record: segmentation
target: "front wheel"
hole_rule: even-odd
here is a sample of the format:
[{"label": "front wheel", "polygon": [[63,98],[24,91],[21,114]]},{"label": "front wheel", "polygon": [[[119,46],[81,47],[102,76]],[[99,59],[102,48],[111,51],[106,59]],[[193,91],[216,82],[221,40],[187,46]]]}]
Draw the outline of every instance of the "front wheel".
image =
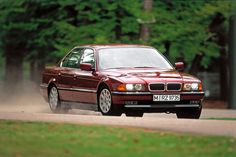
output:
[{"label": "front wheel", "polygon": [[202,106],[201,103],[199,108],[187,108],[181,109],[176,112],[177,117],[179,118],[188,119],[186,118],[191,119],[199,119],[201,114],[202,108]]},{"label": "front wheel", "polygon": [[121,116],[122,112],[121,113],[120,108],[112,103],[112,98],[111,93],[107,87],[103,87],[103,89],[102,87],[99,93],[98,101],[98,105],[99,109],[103,115],[116,116]]},{"label": "front wheel", "polygon": [[49,104],[50,108],[53,113],[66,113],[70,110],[66,108],[63,108],[63,106],[61,104],[58,91],[56,87],[54,86],[52,86],[49,91]]}]

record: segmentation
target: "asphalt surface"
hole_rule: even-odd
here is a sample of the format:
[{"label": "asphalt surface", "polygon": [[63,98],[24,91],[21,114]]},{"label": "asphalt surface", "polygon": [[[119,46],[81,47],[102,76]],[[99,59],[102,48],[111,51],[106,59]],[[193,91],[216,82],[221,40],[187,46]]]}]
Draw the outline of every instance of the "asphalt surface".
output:
[{"label": "asphalt surface", "polygon": [[120,117],[113,117],[101,116],[101,114],[97,112],[78,110],[72,110],[67,114],[52,114],[47,103],[43,100],[42,96],[37,93],[32,92],[27,94],[23,93],[16,96],[10,98],[9,100],[9,96],[1,97],[0,106],[0,119],[16,120],[33,121],[58,122],[89,125],[93,124],[98,125],[109,125],[127,127],[135,127],[155,130],[160,131],[176,132],[197,134],[210,135],[218,135],[236,137],[236,120],[209,120],[209,118],[236,118],[236,110],[214,109],[203,109],[202,115],[200,120],[182,119],[177,119],[175,114],[156,113],[150,114],[144,114],[144,117],[140,118],[130,117],[126,117],[124,114]]},{"label": "asphalt surface", "polygon": [[0,91],[0,119],[32,121],[57,122],[91,125],[109,125],[127,127],[135,127],[155,130],[160,131],[176,132],[196,134],[211,135],[218,135],[236,137],[236,120],[209,120],[209,118],[236,118],[236,110],[214,109],[203,109],[200,120],[182,119],[177,119],[175,114],[156,113],[150,114],[144,114],[144,117],[140,118],[130,117],[126,117],[124,114],[120,117],[113,117],[101,116],[101,114],[97,112],[78,110],[72,110],[67,114],[52,114],[47,103],[43,100],[42,96],[38,92],[38,87],[28,83],[24,87],[17,92],[8,94],[7,95]]},{"label": "asphalt surface", "polygon": [[72,110],[67,114],[52,114],[47,104],[45,103],[38,105],[26,105],[12,106],[0,105],[0,119],[11,120],[36,121],[48,122],[71,123],[75,124],[96,125],[108,125],[126,127],[134,127],[154,130],[159,131],[176,132],[197,134],[206,135],[215,135],[236,137],[236,120],[209,120],[209,118],[236,118],[236,110],[229,110],[203,109],[202,115],[200,120],[184,119],[177,119],[175,114],[163,114],[165,113],[145,114],[143,118],[133,117],[126,117],[124,114],[120,117],[115,117],[101,116],[101,114],[97,112],[78,110]]},{"label": "asphalt surface", "polygon": [[120,117],[111,117],[92,115],[86,115],[64,114],[57,114],[39,113],[9,112],[0,112],[0,119],[16,120],[31,121],[56,122],[92,125],[90,124],[101,125],[108,125],[128,127],[135,127],[155,130],[160,131],[178,132],[189,133],[208,135],[219,135],[236,137],[236,121],[224,120],[194,120],[186,119],[164,118],[144,116],[143,118],[127,117],[124,116]]}]

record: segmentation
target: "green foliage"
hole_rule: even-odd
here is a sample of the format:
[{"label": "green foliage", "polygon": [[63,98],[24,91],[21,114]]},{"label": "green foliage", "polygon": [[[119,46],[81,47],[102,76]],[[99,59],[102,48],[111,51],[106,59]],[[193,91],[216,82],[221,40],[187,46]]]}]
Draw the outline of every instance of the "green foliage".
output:
[{"label": "green foliage", "polygon": [[[233,0],[222,0],[174,1],[154,1],[152,12],[143,12],[143,1],[131,0],[102,0],[98,1],[90,0],[18,0],[1,0],[0,5],[0,46],[3,51],[0,52],[7,53],[3,47],[7,45],[19,45],[25,49],[25,55],[28,60],[40,59],[47,62],[54,62],[63,56],[69,50],[76,45],[91,44],[124,43],[142,43],[154,46],[162,52],[167,52],[165,43],[170,42],[169,58],[174,62],[177,57],[183,57],[186,63],[191,63],[196,55],[200,53],[204,55],[201,65],[207,68],[211,62],[211,59],[220,57],[220,50],[221,46],[217,43],[216,32],[212,32],[209,28],[216,15],[220,13],[225,18],[223,23],[217,29],[224,34],[227,34],[228,20],[232,14]],[[149,21],[156,22],[147,24],[151,31],[150,40],[146,42],[140,40],[140,21]],[[227,45],[222,46],[227,48]]]},{"label": "green foliage", "polygon": [[229,17],[233,14],[233,0],[220,1],[222,0],[207,1],[203,1],[172,1],[172,3],[168,3],[165,1],[155,1],[154,8],[155,15],[157,22],[152,25],[152,33],[150,42],[157,47],[163,44],[167,41],[171,42],[170,49],[170,59],[174,62],[177,57],[183,57],[185,61],[190,65],[196,55],[201,53],[204,57],[201,63],[206,69],[212,61],[210,59],[220,57],[220,46],[214,40],[216,33],[210,32],[209,27],[217,13],[222,14],[225,19],[223,23],[223,28],[221,33],[225,33],[227,36],[227,28],[228,22]]}]

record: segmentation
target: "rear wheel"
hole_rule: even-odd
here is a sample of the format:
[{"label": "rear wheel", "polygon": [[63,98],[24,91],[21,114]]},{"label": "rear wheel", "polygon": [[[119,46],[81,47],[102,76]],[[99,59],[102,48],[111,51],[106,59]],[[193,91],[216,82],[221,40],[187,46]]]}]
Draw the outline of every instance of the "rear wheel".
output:
[{"label": "rear wheel", "polygon": [[176,112],[177,117],[180,118],[196,119],[199,119],[201,114],[202,108],[202,106],[201,103],[199,108],[188,108],[180,109],[180,110]]},{"label": "rear wheel", "polygon": [[118,106],[113,104],[112,102],[112,98],[111,93],[107,87],[102,87],[99,93],[98,100],[98,106],[100,111],[103,115],[116,116],[121,116],[122,113],[119,107]]},{"label": "rear wheel", "polygon": [[70,110],[67,108],[63,108],[62,104],[61,106],[61,102],[60,100],[58,91],[56,87],[54,86],[52,86],[49,91],[49,104],[50,108],[53,113],[66,113]]}]

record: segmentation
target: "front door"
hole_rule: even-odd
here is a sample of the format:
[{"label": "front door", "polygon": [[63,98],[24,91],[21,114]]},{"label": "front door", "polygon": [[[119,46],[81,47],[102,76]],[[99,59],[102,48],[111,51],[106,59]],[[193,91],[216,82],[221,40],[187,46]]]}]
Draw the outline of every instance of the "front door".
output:
[{"label": "front door", "polygon": [[[98,76],[95,71],[97,70],[91,71],[87,71],[81,70],[76,72],[77,78],[76,76],[76,80],[74,83],[73,88],[78,90],[74,93],[77,100],[77,101],[87,103],[96,103],[97,99],[96,89],[99,82],[99,80]],[[87,48],[83,50],[83,55],[82,55],[80,63],[87,63],[92,64],[94,70],[95,68],[96,70],[95,64],[94,51],[91,49]]]},{"label": "front door", "polygon": [[63,60],[60,66],[61,66],[60,71],[58,74],[58,87],[60,98],[63,101],[74,101],[73,92],[74,94],[72,87],[73,89],[73,85],[76,80],[76,71],[79,70],[79,65],[81,57],[81,54],[83,49],[80,49],[76,48],[78,49],[73,49]]}]

